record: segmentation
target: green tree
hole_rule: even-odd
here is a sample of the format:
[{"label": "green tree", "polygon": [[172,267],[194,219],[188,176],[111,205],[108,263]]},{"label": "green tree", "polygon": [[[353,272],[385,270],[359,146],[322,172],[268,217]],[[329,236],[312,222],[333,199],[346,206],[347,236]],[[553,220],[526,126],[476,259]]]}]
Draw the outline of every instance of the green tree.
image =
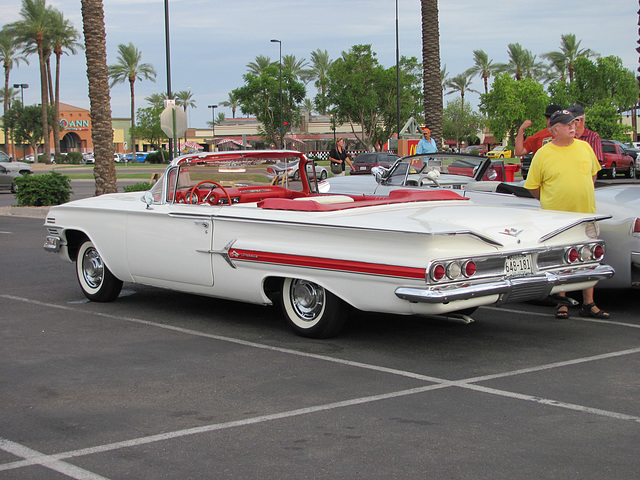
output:
[{"label": "green tree", "polygon": [[[142,54],[131,42],[127,45],[121,44],[118,47],[119,54],[117,59],[117,63],[108,67],[108,74],[111,81],[111,87],[117,84],[123,83],[128,81],[130,89],[131,105],[131,120],[132,130],[136,123],[135,118],[135,81],[146,79],[155,82],[156,72],[153,66],[150,64],[142,62]],[[132,152],[135,152],[135,137],[132,137]]]},{"label": "green tree", "polygon": [[495,66],[492,60],[490,60],[487,53],[482,50],[473,50],[474,58],[474,66],[467,70],[467,74],[474,76],[477,75],[483,80],[485,94],[488,93],[488,78],[495,73]]},{"label": "green tree", "polygon": [[422,38],[423,95],[425,125],[430,128],[432,137],[438,145],[442,145],[442,122],[443,96],[439,41],[438,0],[421,0]]},{"label": "green tree", "polygon": [[[288,130],[299,125],[299,107],[306,94],[304,85],[298,81],[289,70],[283,69],[282,74],[282,118],[280,114],[280,76],[279,65],[272,64],[262,69],[260,75],[256,75],[250,72],[244,75],[245,84],[232,92],[242,105],[242,112],[255,115],[257,119],[262,125],[260,133],[267,142],[282,147],[281,138],[285,137]],[[286,124],[280,132],[280,117]]]},{"label": "green tree", "polygon": [[96,195],[117,192],[117,181],[114,160],[113,130],[110,101],[109,76],[106,53],[106,37],[103,5],[102,0],[81,0],[81,6],[83,25],[91,117],[92,121],[92,138],[95,156],[94,175],[96,187],[95,191]]},{"label": "green tree", "polygon": [[[347,52],[343,52],[340,58],[334,61],[328,73],[329,82],[327,92],[327,101],[338,123],[344,123],[361,124],[361,133],[354,132],[361,143],[369,148],[373,147],[377,134],[376,129],[382,118],[381,102],[388,103],[396,81],[391,84],[384,68],[378,62],[369,45],[355,45]],[[381,99],[379,94],[381,89],[387,90],[387,95]]]},{"label": "green tree", "polygon": [[288,70],[297,79],[304,81],[306,70],[309,65],[305,58],[298,60],[295,55],[284,55],[282,58],[283,66],[283,70]]},{"label": "green tree", "polygon": [[603,138],[615,139],[625,142],[629,141],[629,127],[620,122],[620,114],[614,106],[609,104],[597,104],[588,109],[585,109],[586,119],[585,124],[592,130],[596,132]]},{"label": "green tree", "polygon": [[157,107],[157,106],[138,109],[137,114],[137,125],[131,129],[131,135],[150,143],[154,149],[160,149],[164,141],[169,139],[168,138],[161,128],[160,115],[164,109],[164,106]]},{"label": "green tree", "polygon": [[[19,52],[19,44],[14,35],[10,30],[3,28],[0,32],[0,62],[2,62],[4,69],[4,77],[5,79],[2,99],[4,106],[4,111],[3,115],[7,115],[7,111],[11,106],[12,98],[12,94],[16,93],[9,86],[10,73],[13,67],[17,67],[20,62],[24,62],[28,64],[26,57]],[[13,156],[10,149],[9,141],[5,140],[5,151],[8,155]],[[4,137],[8,140],[8,128],[6,124],[4,126]]]},{"label": "green tree", "polygon": [[541,56],[550,61],[552,66],[557,72],[559,80],[565,80],[567,74],[570,83],[573,82],[574,70],[574,64],[578,57],[589,57],[594,56],[594,52],[588,49],[580,49],[581,41],[577,41],[575,34],[563,34],[561,38],[560,50],[546,53]]},{"label": "green tree", "polygon": [[575,101],[586,108],[599,104],[609,103],[615,107],[621,112],[627,110],[638,102],[638,85],[633,73],[624,67],[620,58],[615,56],[598,57],[595,62],[585,57],[578,57],[574,63],[574,80],[571,84],[571,90],[575,97]]},{"label": "green tree", "polygon": [[[41,107],[36,105],[23,107],[20,102],[16,102],[8,110],[4,118],[4,123],[13,133],[15,141],[21,144],[29,144],[33,152],[38,152],[38,145],[42,143],[43,139],[43,133],[41,115]],[[48,106],[48,119],[49,123],[53,121],[54,111],[54,106]],[[50,155],[46,154],[44,158],[48,159]]]},{"label": "green tree", "polygon": [[544,111],[549,102],[548,97],[541,84],[532,79],[524,78],[520,82],[506,73],[496,76],[489,94],[481,94],[481,103],[480,110],[489,117],[488,126],[496,139],[501,139],[508,135],[511,145],[515,145],[515,135],[520,125],[527,119],[532,120],[531,132],[535,132],[545,127]]},{"label": "green tree", "polygon": [[22,0],[22,5],[20,13],[22,20],[12,23],[7,27],[14,36],[18,42],[27,46],[35,46],[38,55],[40,72],[41,96],[41,116],[44,135],[44,147],[47,163],[52,163],[49,157],[50,149],[48,111],[49,100],[48,89],[48,83],[45,59],[45,39],[49,32],[51,27],[52,17],[50,10],[46,5],[46,0]]},{"label": "green tree", "polygon": [[469,143],[477,138],[477,131],[483,127],[484,121],[481,115],[471,109],[471,105],[467,104],[463,104],[462,99],[455,99],[452,101],[448,102],[443,112],[443,135],[446,140],[455,140],[458,148],[462,141]]}]

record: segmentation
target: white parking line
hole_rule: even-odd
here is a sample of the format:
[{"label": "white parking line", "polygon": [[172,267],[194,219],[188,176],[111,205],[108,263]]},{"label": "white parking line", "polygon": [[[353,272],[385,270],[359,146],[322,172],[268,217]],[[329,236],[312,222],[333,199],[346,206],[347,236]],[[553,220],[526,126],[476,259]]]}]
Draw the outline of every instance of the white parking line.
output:
[{"label": "white parking line", "polygon": [[487,306],[483,306],[482,309],[492,310],[520,314],[524,314],[543,317],[551,318],[556,321],[579,321],[583,322],[603,324],[626,327],[640,329],[640,324],[633,324],[621,322],[617,322],[612,320],[607,320],[576,316],[577,315],[570,316],[569,320],[560,320],[553,318],[554,312],[551,306],[548,313],[536,312],[532,312],[523,310],[494,307]]},{"label": "white parking line", "polygon": [[[48,456],[24,446],[8,440],[0,438],[0,449],[13,455],[29,459],[39,459],[33,463],[29,463],[30,465],[37,464],[63,474],[72,478],[80,480],[108,480],[107,478],[53,458],[52,456]],[[0,470],[6,470],[2,467],[5,465],[0,465]]]},{"label": "white parking line", "polygon": [[[48,303],[10,295],[0,295],[1,298],[52,308],[149,326],[177,332],[295,356],[315,359],[341,365],[364,369],[432,383],[426,386],[347,400],[233,421],[208,425],[148,436],[51,455],[44,455],[8,440],[0,439],[0,449],[25,459],[0,465],[0,472],[37,464],[51,468],[72,478],[81,479],[99,479],[104,478],[65,463],[60,460],[125,448],[197,434],[244,426],[342,408],[422,393],[444,388],[457,387],[493,395],[536,403],[615,419],[640,423],[640,417],[518,393],[477,385],[477,383],[490,380],[608,359],[622,356],[640,354],[640,347],[631,349],[541,365],[517,370],[453,381],[406,371],[273,346],[172,326],[135,318],[88,311],[78,308]],[[517,313],[532,313],[519,310],[511,310]],[[603,322],[619,325],[614,322]]]}]

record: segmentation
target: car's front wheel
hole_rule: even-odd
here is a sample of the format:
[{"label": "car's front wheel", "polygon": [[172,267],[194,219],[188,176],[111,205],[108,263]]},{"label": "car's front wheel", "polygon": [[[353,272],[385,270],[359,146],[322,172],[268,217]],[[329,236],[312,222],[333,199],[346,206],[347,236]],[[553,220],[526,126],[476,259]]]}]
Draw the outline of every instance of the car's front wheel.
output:
[{"label": "car's front wheel", "polygon": [[609,171],[610,178],[615,179],[617,175],[616,163],[612,163],[611,167]]},{"label": "car's front wheel", "polygon": [[628,178],[634,178],[635,176],[635,166],[634,162],[631,162],[629,166],[629,170],[627,171],[626,176]]},{"label": "car's front wheel", "polygon": [[326,180],[328,175],[327,172],[323,170],[320,175],[320,180]]},{"label": "car's front wheel", "polygon": [[284,280],[281,295],[282,307],[288,323],[296,333],[302,336],[312,338],[326,338],[336,335],[342,328],[348,315],[349,308],[344,302],[321,286],[306,280],[288,278]]},{"label": "car's front wheel", "polygon": [[85,296],[90,300],[100,302],[108,302],[117,298],[122,288],[123,282],[115,277],[107,267],[92,242],[87,240],[80,247],[76,261],[76,271],[78,280],[81,288]]}]

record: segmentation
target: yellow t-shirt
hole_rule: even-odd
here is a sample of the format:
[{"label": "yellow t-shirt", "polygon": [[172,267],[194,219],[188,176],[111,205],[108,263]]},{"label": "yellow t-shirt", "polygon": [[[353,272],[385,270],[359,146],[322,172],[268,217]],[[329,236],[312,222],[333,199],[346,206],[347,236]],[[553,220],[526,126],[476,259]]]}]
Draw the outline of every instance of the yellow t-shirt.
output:
[{"label": "yellow t-shirt", "polygon": [[543,209],[567,211],[583,213],[595,213],[596,211],[593,177],[601,168],[591,147],[587,142],[576,139],[571,145],[564,147],[549,143],[540,148],[535,154],[524,187],[530,189],[540,188],[540,201]]}]

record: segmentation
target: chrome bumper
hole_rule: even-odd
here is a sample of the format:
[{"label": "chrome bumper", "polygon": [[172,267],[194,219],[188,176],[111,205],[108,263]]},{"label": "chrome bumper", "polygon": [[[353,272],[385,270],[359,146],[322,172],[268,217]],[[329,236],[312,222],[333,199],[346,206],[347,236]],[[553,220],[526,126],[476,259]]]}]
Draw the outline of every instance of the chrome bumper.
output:
[{"label": "chrome bumper", "polygon": [[45,238],[45,242],[43,246],[44,250],[50,252],[56,253],[60,251],[61,245],[61,238],[56,236],[48,236]]},{"label": "chrome bumper", "polygon": [[452,285],[433,286],[421,288],[409,287],[400,287],[395,290],[396,297],[412,302],[423,303],[446,303],[454,301],[472,299],[492,295],[499,295],[498,305],[506,303],[546,298],[554,287],[558,286],[597,281],[609,278],[615,273],[613,268],[607,265],[600,265],[595,267],[587,267],[574,270],[558,272],[549,272],[529,277],[515,278],[509,278],[493,281]]}]

